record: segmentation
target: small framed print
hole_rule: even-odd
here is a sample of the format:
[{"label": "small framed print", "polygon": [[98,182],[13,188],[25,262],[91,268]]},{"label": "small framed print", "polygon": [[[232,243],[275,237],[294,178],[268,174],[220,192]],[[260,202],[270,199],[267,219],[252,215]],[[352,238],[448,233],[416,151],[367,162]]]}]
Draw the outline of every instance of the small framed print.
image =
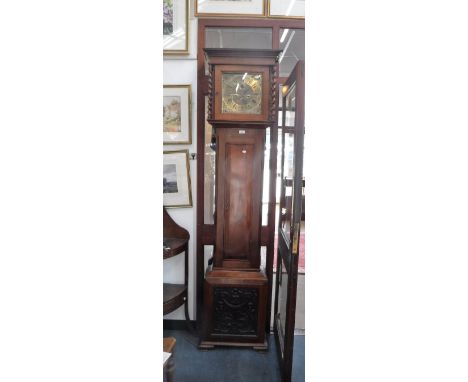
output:
[{"label": "small framed print", "polygon": [[164,55],[185,55],[189,54],[188,43],[189,32],[188,25],[189,0],[163,0],[163,51]]},{"label": "small framed print", "polygon": [[189,156],[188,150],[180,150],[178,151],[164,151],[163,158],[163,203],[165,207],[169,208],[192,207],[191,181],[190,177]]},{"label": "small framed print", "polygon": [[195,16],[225,16],[229,17],[236,16],[255,16],[257,17],[265,15],[265,4],[264,0],[195,0]]},{"label": "small framed print", "polygon": [[163,98],[163,144],[191,144],[191,85],[164,85]]},{"label": "small framed print", "polygon": [[268,0],[268,17],[290,18],[294,18],[305,19],[305,0]]}]

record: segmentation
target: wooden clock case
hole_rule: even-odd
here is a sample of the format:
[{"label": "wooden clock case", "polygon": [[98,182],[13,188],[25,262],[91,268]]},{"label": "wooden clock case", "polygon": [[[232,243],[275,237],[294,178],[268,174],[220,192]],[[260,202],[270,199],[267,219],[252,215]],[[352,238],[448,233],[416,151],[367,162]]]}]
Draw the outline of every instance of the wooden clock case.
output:
[{"label": "wooden clock case", "polygon": [[[215,240],[213,261],[206,271],[203,289],[203,313],[200,348],[210,348],[217,345],[232,346],[246,346],[258,349],[267,349],[268,345],[265,334],[267,315],[266,311],[268,288],[268,279],[260,264],[262,197],[262,188],[264,165],[265,137],[266,127],[273,126],[276,115],[276,70],[279,50],[212,49],[205,49],[206,60],[209,66],[209,91],[208,122],[212,125],[216,144],[215,223]],[[222,112],[222,75],[226,73],[253,73],[261,75],[261,109],[258,114]]]}]

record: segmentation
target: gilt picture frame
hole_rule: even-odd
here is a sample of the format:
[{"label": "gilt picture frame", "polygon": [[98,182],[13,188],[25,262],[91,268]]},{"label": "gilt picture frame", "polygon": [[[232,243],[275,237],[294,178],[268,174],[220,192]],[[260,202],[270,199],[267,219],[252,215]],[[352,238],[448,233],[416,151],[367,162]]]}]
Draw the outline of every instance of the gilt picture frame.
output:
[{"label": "gilt picture frame", "polygon": [[163,0],[163,55],[189,55],[189,27],[188,23],[189,5],[189,0]]},{"label": "gilt picture frame", "polygon": [[191,124],[191,115],[192,111],[191,106],[191,85],[164,85],[163,90],[163,144],[168,145],[191,144],[192,140]]},{"label": "gilt picture frame", "polygon": [[189,154],[188,150],[178,150],[174,151],[163,151],[163,205],[167,208],[175,208],[192,207],[192,201],[191,184],[189,158]]}]

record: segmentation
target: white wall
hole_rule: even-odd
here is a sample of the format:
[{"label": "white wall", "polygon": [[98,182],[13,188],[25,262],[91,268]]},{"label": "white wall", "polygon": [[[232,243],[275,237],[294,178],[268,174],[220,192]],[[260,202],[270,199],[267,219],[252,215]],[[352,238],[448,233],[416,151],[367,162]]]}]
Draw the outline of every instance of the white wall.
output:
[{"label": "white wall", "polygon": [[[191,96],[192,102],[191,108],[192,112],[191,126],[192,130],[192,145],[164,145],[164,151],[188,149],[190,153],[196,153],[196,123],[197,65],[196,57],[197,51],[197,21],[193,16],[193,9],[189,16],[190,31],[189,34],[189,56],[167,57],[164,58],[163,72],[163,83],[166,85],[185,85],[190,84],[192,88],[192,92]],[[194,313],[195,302],[196,252],[196,248],[195,244],[196,238],[196,160],[189,160],[192,191],[193,208],[171,208],[167,211],[173,219],[181,226],[188,230],[190,234],[189,251],[189,288],[188,293],[190,318],[195,320]],[[182,283],[184,279],[184,257],[182,254],[173,258],[164,260],[164,282],[175,283]],[[163,317],[166,319],[184,319],[184,308],[182,305],[179,309]]]}]

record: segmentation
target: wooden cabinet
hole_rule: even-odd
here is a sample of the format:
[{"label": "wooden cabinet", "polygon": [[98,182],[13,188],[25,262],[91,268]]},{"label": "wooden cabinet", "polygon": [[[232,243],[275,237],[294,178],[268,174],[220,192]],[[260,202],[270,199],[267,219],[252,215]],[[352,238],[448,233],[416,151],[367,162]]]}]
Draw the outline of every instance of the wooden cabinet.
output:
[{"label": "wooden cabinet", "polygon": [[185,258],[184,269],[184,283],[175,284],[171,283],[163,283],[163,314],[165,315],[177,309],[182,305],[185,305],[185,316],[187,321],[190,322],[188,311],[188,254],[189,252],[188,245],[190,237],[188,231],[181,227],[170,217],[165,208],[163,208],[163,259],[167,259],[179,255],[183,253]]}]

